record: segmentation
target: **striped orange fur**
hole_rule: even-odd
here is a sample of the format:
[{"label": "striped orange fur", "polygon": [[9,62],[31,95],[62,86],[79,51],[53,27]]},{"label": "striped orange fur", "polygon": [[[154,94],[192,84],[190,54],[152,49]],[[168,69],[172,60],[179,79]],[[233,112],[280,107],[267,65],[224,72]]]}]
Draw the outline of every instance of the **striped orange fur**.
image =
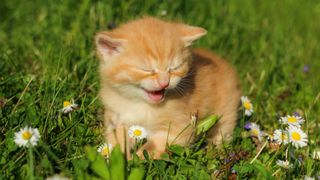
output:
[{"label": "striped orange fur", "polygon": [[[168,143],[172,143],[173,139],[190,123],[190,114],[198,111],[200,119],[212,114],[222,115],[222,118],[209,133],[209,141],[220,143],[222,139],[230,137],[236,124],[236,118],[240,95],[237,75],[229,64],[206,49],[191,49],[192,42],[205,35],[207,31],[202,28],[179,23],[167,22],[151,17],[145,17],[127,23],[109,32],[98,32],[95,38],[97,49],[97,54],[100,60],[100,76],[101,84],[100,95],[105,108],[104,118],[106,129],[106,136],[108,141],[114,144],[119,143],[123,146],[123,130],[132,125],[140,125],[146,128],[149,134],[148,141],[144,148],[154,152],[157,157],[165,150],[168,135]],[[185,145],[190,139],[192,127],[183,132],[174,143]],[[116,134],[112,133],[116,129]]]}]

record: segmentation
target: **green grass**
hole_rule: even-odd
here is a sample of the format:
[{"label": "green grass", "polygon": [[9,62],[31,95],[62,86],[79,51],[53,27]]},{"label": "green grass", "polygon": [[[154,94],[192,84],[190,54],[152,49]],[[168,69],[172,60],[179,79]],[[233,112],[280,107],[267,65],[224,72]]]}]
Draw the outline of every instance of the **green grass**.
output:
[{"label": "green grass", "polygon": [[[31,170],[28,148],[18,148],[13,141],[14,133],[26,125],[38,128],[41,135],[41,141],[38,146],[32,148],[34,172],[34,178],[39,179],[58,173],[77,179],[107,177],[109,170],[112,178],[124,176],[134,179],[143,176],[148,179],[202,179],[215,178],[224,179],[235,177],[239,179],[299,179],[307,175],[319,178],[320,162],[311,158],[311,153],[320,146],[320,126],[319,122],[320,106],[320,78],[319,74],[320,64],[320,3],[316,1],[297,1],[293,0],[273,1],[238,0],[198,1],[155,1],[124,1],[110,0],[105,2],[85,0],[81,1],[3,0],[0,4],[0,157],[0,179],[19,179],[29,177]],[[259,123],[265,131],[270,133],[280,127],[278,121],[279,117],[299,111],[307,121],[302,128],[308,132],[309,143],[307,147],[295,150],[290,146],[288,158],[295,165],[292,169],[279,171],[279,167],[275,165],[276,159],[284,159],[287,149],[283,147],[274,152],[267,145],[251,164],[259,149],[239,124],[233,141],[218,149],[210,145],[206,148],[182,148],[178,146],[171,147],[172,155],[160,160],[153,160],[149,158],[142,160],[136,157],[131,161],[119,161],[124,157],[116,151],[112,154],[108,167],[106,162],[96,157],[93,148],[103,142],[102,107],[98,97],[99,82],[97,73],[98,61],[94,54],[93,39],[95,33],[101,30],[106,30],[110,23],[118,24],[143,15],[150,15],[169,20],[181,20],[187,23],[204,27],[208,30],[208,35],[200,40],[195,46],[209,48],[230,61],[239,73],[243,94],[248,96],[254,104],[255,114],[248,120]],[[59,114],[63,101],[72,99],[80,105],[79,109],[66,116]],[[302,71],[306,64],[309,68],[308,72]],[[299,156],[303,159],[299,166],[298,160]],[[167,15],[160,15],[165,10]]]}]

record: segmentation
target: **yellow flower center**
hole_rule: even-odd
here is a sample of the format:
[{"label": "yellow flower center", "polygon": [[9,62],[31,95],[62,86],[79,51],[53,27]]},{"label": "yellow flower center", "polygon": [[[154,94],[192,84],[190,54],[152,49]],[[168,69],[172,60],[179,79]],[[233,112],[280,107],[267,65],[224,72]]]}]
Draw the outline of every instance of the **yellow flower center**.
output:
[{"label": "yellow flower center", "polygon": [[71,105],[71,102],[67,101],[64,101],[63,103],[63,107],[66,107]]},{"label": "yellow flower center", "polygon": [[290,123],[296,123],[297,122],[297,118],[293,117],[289,117],[288,119],[287,117],[287,121]]},{"label": "yellow flower center", "polygon": [[282,140],[286,140],[287,138],[286,134],[282,134],[281,137]]},{"label": "yellow flower center", "polygon": [[101,152],[102,155],[104,156],[108,156],[109,154],[109,148],[108,147],[104,147]]},{"label": "yellow flower center", "polygon": [[293,132],[291,135],[292,139],[296,141],[299,141],[301,138],[300,134],[297,132]]},{"label": "yellow flower center", "polygon": [[139,136],[142,134],[142,131],[138,129],[134,130],[133,134],[138,137]]},{"label": "yellow flower center", "polygon": [[244,108],[248,110],[251,109],[251,105],[249,101],[245,101],[243,104]]},{"label": "yellow flower center", "polygon": [[32,133],[28,132],[30,131],[26,131],[22,133],[22,137],[24,140],[28,140],[32,137]]},{"label": "yellow flower center", "polygon": [[256,129],[254,129],[251,131],[253,135],[258,136],[259,135],[259,131]]}]

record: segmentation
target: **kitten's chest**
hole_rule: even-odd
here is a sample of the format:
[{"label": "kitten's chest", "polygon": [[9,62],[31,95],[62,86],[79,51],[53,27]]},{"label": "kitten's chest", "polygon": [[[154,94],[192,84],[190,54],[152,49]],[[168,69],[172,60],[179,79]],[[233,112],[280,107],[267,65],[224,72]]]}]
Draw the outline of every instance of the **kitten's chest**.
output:
[{"label": "kitten's chest", "polygon": [[108,116],[113,123],[117,124],[121,124],[129,126],[134,125],[140,125],[146,128],[150,129],[161,126],[165,125],[167,127],[171,121],[175,121],[184,120],[189,118],[190,113],[188,109],[188,105],[183,101],[168,99],[166,103],[159,106],[154,106],[142,101],[135,101],[125,98],[118,94],[111,91],[104,90],[100,92],[104,103],[107,110],[109,114]]},{"label": "kitten's chest", "polygon": [[118,123],[122,123],[128,125],[136,125],[151,126],[155,124],[155,120],[158,115],[159,117],[159,110],[157,110],[143,103],[132,102],[128,101],[115,101],[117,102],[113,102],[109,103],[108,108],[109,109],[113,112],[116,119],[112,119]]}]

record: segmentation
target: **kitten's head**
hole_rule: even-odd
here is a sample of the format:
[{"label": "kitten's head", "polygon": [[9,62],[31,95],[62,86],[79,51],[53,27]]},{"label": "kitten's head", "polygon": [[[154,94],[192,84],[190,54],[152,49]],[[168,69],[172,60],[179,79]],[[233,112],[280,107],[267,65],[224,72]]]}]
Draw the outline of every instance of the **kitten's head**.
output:
[{"label": "kitten's head", "polygon": [[154,18],[147,17],[133,21],[123,25],[118,28],[108,32],[101,32],[96,35],[95,40],[97,48],[97,53],[101,61],[100,64],[101,83],[106,83],[115,89],[124,96],[137,99],[142,99],[150,103],[161,103],[165,98],[165,91],[169,89],[175,89],[182,78],[186,77],[189,71],[191,63],[191,57],[189,47],[193,41],[206,34],[206,30],[201,28],[178,23],[171,23],[162,21]]}]

